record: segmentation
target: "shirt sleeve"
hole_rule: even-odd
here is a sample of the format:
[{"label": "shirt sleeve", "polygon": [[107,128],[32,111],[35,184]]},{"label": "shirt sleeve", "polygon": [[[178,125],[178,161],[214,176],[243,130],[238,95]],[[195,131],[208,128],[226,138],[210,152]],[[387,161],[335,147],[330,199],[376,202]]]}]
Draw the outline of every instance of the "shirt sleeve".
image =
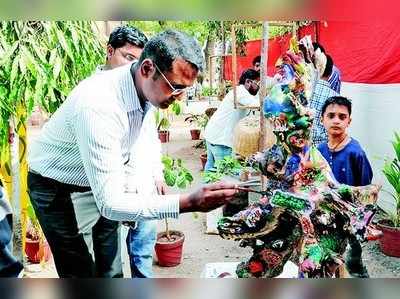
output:
[{"label": "shirt sleeve", "polygon": [[248,93],[246,94],[238,95],[238,103],[242,105],[255,107],[259,106],[260,102],[258,97],[257,96],[253,96]]},{"label": "shirt sleeve", "polygon": [[158,134],[156,126],[156,122],[153,111],[149,111],[148,113],[152,113],[152,114],[148,116],[152,118],[150,120],[151,122],[149,128],[150,128],[149,135],[150,148],[152,152],[150,156],[151,160],[151,167],[154,179],[158,181],[164,181],[163,171],[164,167],[161,161],[162,151],[161,142],[159,138],[158,139]]},{"label": "shirt sleeve", "polygon": [[117,221],[133,221],[141,219],[152,219],[177,218],[179,214],[179,195],[167,195],[163,196],[155,195],[143,195],[133,192],[129,192],[124,188],[125,182],[125,174],[123,152],[122,150],[123,138],[125,132],[123,120],[117,113],[111,113],[108,111],[100,112],[89,108],[85,108],[78,112],[75,116],[74,126],[77,142],[84,166],[94,197],[97,206],[101,214],[106,218]]},{"label": "shirt sleeve", "polygon": [[360,182],[359,180],[358,186],[363,186],[371,184],[372,181],[373,175],[372,169],[368,159],[364,151],[362,151],[362,153],[357,156],[357,172],[355,173],[355,177],[359,177]]}]

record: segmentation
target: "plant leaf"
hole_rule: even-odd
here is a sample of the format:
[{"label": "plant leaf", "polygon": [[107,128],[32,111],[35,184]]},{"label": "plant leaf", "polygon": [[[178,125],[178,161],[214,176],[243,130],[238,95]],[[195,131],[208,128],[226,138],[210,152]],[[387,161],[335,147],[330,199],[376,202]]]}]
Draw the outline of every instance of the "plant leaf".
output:
[{"label": "plant leaf", "polygon": [[176,175],[172,170],[168,169],[164,169],[163,174],[164,172],[164,179],[167,185],[171,187],[175,185],[176,179]]}]

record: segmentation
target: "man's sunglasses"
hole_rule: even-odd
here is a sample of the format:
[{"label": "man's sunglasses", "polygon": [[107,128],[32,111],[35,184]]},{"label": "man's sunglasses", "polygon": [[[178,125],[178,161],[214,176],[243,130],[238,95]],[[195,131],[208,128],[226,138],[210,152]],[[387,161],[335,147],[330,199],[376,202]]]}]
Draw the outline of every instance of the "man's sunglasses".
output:
[{"label": "man's sunglasses", "polygon": [[258,87],[260,87],[260,83],[258,81],[252,80],[249,79],[250,82],[254,84]]},{"label": "man's sunglasses", "polygon": [[178,96],[185,92],[185,91],[187,87],[183,88],[175,88],[171,83],[161,71],[155,63],[153,61],[153,63],[157,70],[161,75],[163,78],[167,83],[171,89],[172,91],[171,96]]}]

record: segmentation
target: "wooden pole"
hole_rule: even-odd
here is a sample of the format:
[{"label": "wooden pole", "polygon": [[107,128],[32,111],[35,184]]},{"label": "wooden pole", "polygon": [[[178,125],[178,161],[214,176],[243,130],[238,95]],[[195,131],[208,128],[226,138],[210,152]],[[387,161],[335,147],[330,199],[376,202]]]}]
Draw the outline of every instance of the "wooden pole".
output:
[{"label": "wooden pole", "polygon": [[209,61],[209,75],[210,85],[209,83],[210,87],[210,91],[212,92],[213,82],[212,84],[213,79],[212,72],[213,72],[212,67],[212,59],[210,54]]},{"label": "wooden pole", "polygon": [[[268,32],[269,28],[267,20],[266,22],[263,22],[263,30],[261,54],[260,69],[261,72],[260,77],[260,89],[259,93],[260,111],[260,130],[259,147],[259,151],[262,151],[265,143],[265,119],[263,113],[263,107],[264,99],[266,95],[266,80],[267,76],[268,54]],[[264,181],[264,177],[261,173],[261,188],[263,191],[265,187]]]},{"label": "wooden pole", "polygon": [[236,110],[237,106],[237,92],[236,88],[237,82],[237,65],[236,46],[236,38],[235,25],[232,25],[231,29],[232,49],[232,83],[234,102],[234,107]]},{"label": "wooden pole", "polygon": [[294,38],[295,36],[297,40],[298,39],[297,32],[297,27],[298,29],[297,22],[298,21],[293,21],[292,31],[292,35]]},{"label": "wooden pole", "polygon": [[259,151],[263,150],[263,147],[265,143],[265,119],[263,113],[263,107],[264,99],[266,95],[266,82],[267,74],[268,52],[268,22],[263,22],[263,29],[262,46],[261,51],[260,72],[261,70],[260,79],[260,89],[259,93],[260,111],[260,132]]},{"label": "wooden pole", "polygon": [[225,26],[224,21],[221,21],[222,35],[222,53],[220,67],[220,86],[221,90],[219,92],[221,99],[223,99],[225,95],[225,87],[224,72],[225,64],[224,60],[226,48],[225,44],[226,42]]}]

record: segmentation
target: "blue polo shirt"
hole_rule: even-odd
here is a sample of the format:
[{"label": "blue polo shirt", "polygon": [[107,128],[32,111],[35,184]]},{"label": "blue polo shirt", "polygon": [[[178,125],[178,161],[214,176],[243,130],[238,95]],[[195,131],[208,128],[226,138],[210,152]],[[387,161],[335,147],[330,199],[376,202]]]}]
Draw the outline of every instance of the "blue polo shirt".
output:
[{"label": "blue polo shirt", "polygon": [[351,140],[342,150],[335,152],[331,152],[326,141],[318,146],[318,149],[329,164],[336,179],[339,183],[354,186],[364,186],[370,184],[372,180],[373,174],[371,166],[367,157],[359,142],[352,138]]}]

